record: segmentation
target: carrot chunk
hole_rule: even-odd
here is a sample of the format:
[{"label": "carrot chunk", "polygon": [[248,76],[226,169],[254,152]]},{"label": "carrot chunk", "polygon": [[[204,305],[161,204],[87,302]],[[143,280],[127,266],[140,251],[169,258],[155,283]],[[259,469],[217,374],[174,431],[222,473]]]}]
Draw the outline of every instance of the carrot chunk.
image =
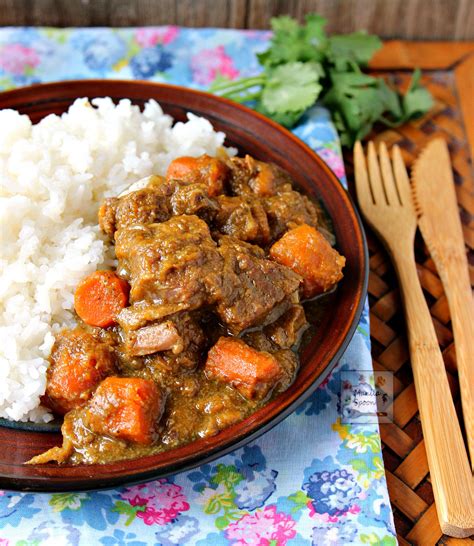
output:
[{"label": "carrot chunk", "polygon": [[309,298],[329,290],[343,277],[342,270],[345,264],[345,258],[332,248],[324,236],[313,227],[303,224],[285,233],[270,249],[270,255],[273,260],[292,269],[303,277],[303,283],[302,287],[304,297]]},{"label": "carrot chunk", "polygon": [[164,399],[159,389],[154,381],[138,378],[116,377],[108,377],[97,388],[88,406],[88,422],[92,430],[96,433],[115,437],[123,440],[150,445],[156,437],[156,426],[162,414]]},{"label": "carrot chunk", "polygon": [[45,396],[42,398],[42,402],[58,414],[64,414],[73,409],[83,405],[88,401],[98,384],[107,376],[115,372],[115,364],[113,356],[107,344],[97,341],[91,334],[78,330],[66,331],[59,334],[53,347],[50,359],[50,366],[47,372],[47,384]]},{"label": "carrot chunk", "polygon": [[128,304],[129,286],[127,282],[119,277],[112,271],[100,270],[91,274],[81,281],[76,290],[74,301],[76,313],[86,323],[92,326],[96,326],[105,328],[115,324],[118,313]]},{"label": "carrot chunk", "polygon": [[246,397],[250,399],[263,399],[282,377],[282,370],[276,358],[269,353],[258,351],[237,338],[221,337],[209,351],[205,367],[206,374],[210,377],[230,384]]},{"label": "carrot chunk", "polygon": [[207,186],[209,196],[212,197],[221,194],[223,191],[224,183],[229,171],[228,167],[222,160],[205,155],[196,158],[187,156],[180,157],[172,161],[169,166],[166,174],[166,178],[180,180],[187,182],[201,183]]},{"label": "carrot chunk", "polygon": [[261,163],[259,168],[259,172],[253,180],[251,185],[255,193],[261,196],[270,196],[276,194],[276,189],[275,174],[273,170],[271,165],[266,163]]}]

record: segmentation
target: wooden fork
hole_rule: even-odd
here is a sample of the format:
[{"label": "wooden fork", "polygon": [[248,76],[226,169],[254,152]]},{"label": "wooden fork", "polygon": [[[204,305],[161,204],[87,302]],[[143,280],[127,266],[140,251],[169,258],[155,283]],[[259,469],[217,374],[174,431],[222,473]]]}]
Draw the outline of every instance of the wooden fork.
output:
[{"label": "wooden fork", "polygon": [[474,482],[449,386],[443,360],[430,314],[421,288],[416,269],[414,251],[414,239],[417,223],[408,177],[399,148],[395,145],[391,162],[385,144],[381,143],[378,160],[374,144],[370,142],[368,146],[368,172],[362,147],[358,141],[354,149],[354,160],[357,197],[364,217],[385,244],[394,263],[400,283],[406,318],[412,367],[417,398],[438,516],[441,528],[445,534],[455,537],[467,537],[474,533]]}]

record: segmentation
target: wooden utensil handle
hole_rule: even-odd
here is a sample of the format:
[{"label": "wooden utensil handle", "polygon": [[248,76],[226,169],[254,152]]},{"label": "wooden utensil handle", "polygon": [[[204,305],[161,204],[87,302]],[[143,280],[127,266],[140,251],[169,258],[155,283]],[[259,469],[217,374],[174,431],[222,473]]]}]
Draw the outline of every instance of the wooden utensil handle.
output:
[{"label": "wooden utensil handle", "polygon": [[448,535],[460,538],[470,536],[474,531],[474,505],[473,480],[442,357],[431,318],[416,271],[413,245],[401,245],[394,252],[394,261],[400,281],[405,308],[411,359],[417,398],[421,419],[431,477],[441,529]]},{"label": "wooden utensil handle", "polygon": [[456,254],[447,257],[443,267],[438,268],[448,300],[454,336],[456,357],[459,379],[464,420],[468,447],[470,452],[471,468],[474,469],[474,305],[468,272],[468,266],[463,241],[461,247]]}]

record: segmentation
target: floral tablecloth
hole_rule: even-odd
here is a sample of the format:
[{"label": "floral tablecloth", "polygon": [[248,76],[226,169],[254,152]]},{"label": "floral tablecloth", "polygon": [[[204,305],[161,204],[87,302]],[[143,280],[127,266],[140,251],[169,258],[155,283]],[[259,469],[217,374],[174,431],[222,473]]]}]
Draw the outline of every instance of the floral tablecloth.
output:
[{"label": "floral tablecloth", "polygon": [[[192,544],[201,545],[278,546],[368,544],[396,545],[393,521],[385,478],[377,424],[345,424],[340,417],[341,378],[347,370],[366,371],[372,369],[367,305],[355,335],[337,367],[316,393],[283,422],[259,439],[227,456],[194,470],[141,485],[92,493],[41,494],[0,491],[0,546],[88,545],[129,546]],[[0,28],[0,88],[4,89],[40,82],[82,78],[137,78],[206,88],[219,73],[230,78],[257,73],[255,53],[264,49],[270,36],[268,32],[180,28],[168,26],[130,29],[90,29]],[[294,132],[318,152],[345,184],[344,171],[337,135],[326,110],[315,106]]]}]

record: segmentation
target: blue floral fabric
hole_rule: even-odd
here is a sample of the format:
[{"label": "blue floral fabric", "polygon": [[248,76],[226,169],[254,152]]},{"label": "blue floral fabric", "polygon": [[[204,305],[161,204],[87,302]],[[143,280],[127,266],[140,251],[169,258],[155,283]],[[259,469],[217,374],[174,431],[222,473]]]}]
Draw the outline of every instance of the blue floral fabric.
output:
[{"label": "blue floral fabric", "polygon": [[[344,370],[372,370],[367,304],[355,336],[335,369],[319,389],[288,418],[257,440],[227,456],[194,470],[141,485],[91,493],[37,494],[0,491],[0,546],[88,545],[121,546],[172,545],[183,544],[196,545],[281,546],[367,544],[396,545],[396,539],[384,472],[379,432],[376,424],[344,424],[340,419],[339,392]],[[5,89],[41,82],[83,78],[136,78],[206,88],[219,73],[231,79],[259,72],[255,54],[267,47],[269,32],[180,28],[168,26],[125,29],[0,28],[0,88]],[[338,138],[327,111],[315,106],[293,131],[326,161],[345,185],[344,171]]]}]

